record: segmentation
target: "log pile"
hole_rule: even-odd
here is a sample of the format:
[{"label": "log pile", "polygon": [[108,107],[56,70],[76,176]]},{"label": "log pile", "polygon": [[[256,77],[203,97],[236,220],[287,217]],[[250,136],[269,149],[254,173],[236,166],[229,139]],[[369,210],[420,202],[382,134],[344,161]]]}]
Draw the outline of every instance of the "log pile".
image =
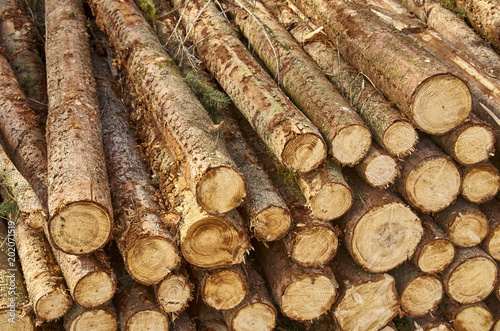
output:
[{"label": "log pile", "polygon": [[[500,176],[494,150],[500,148],[500,94],[499,69],[498,38],[490,26],[500,22],[499,13],[470,12],[468,18],[487,40],[482,39],[451,12],[434,1],[342,0],[216,0],[44,0],[44,8],[30,1],[0,0],[0,195],[0,329],[27,330],[369,330],[486,330],[500,326],[500,199]],[[37,26],[44,15],[46,32],[43,54],[38,53]],[[470,0],[456,8],[485,8],[488,1]]]}]

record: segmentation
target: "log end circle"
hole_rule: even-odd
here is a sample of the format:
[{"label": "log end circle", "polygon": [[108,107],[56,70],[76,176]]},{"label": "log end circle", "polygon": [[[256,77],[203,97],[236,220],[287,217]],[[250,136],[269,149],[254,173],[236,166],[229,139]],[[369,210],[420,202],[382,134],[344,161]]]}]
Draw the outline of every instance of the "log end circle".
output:
[{"label": "log end circle", "polygon": [[495,138],[494,134],[488,127],[482,126],[472,126],[463,131],[456,140],[454,147],[454,151],[457,161],[465,165],[471,165],[487,161],[494,150]]},{"label": "log end circle", "polygon": [[319,191],[310,198],[309,205],[314,216],[321,220],[330,221],[340,217],[349,211],[353,203],[353,195],[351,190],[348,186],[341,183],[336,183],[332,182],[322,186],[320,191]]},{"label": "log end circle", "polygon": [[143,310],[138,312],[128,319],[125,325],[125,330],[132,331],[162,330],[169,330],[169,322],[167,316],[158,311],[154,310]]},{"label": "log end circle", "polygon": [[86,311],[74,319],[67,329],[69,331],[84,331],[89,330],[110,331],[114,331],[118,329],[118,324],[116,318],[109,312],[101,309],[92,310]]},{"label": "log end circle", "polygon": [[497,169],[493,166],[485,164],[473,168],[464,175],[462,186],[462,196],[469,201],[478,204],[484,203],[494,198],[500,190],[500,175]]},{"label": "log end circle", "polygon": [[365,170],[365,174],[366,178],[370,185],[377,187],[384,187],[392,183],[398,175],[398,169],[396,160],[390,156],[386,155],[379,155],[373,160],[368,164]]},{"label": "log end circle", "polygon": [[263,303],[257,302],[245,306],[238,311],[233,317],[231,325],[233,330],[249,331],[260,330],[265,331],[269,331],[274,330],[276,323],[276,319],[277,315],[276,311],[273,307]]},{"label": "log end circle", "polygon": [[385,131],[382,139],[383,145],[386,151],[390,154],[397,157],[403,157],[411,153],[418,140],[418,136],[416,131],[413,126],[409,122],[403,121],[398,121],[393,124]]},{"label": "log end circle", "polygon": [[65,292],[61,291],[56,291],[47,294],[38,300],[34,308],[36,315],[43,319],[47,321],[51,321],[56,320],[64,316],[69,310],[72,306],[73,302],[69,295]]},{"label": "log end circle", "polygon": [[414,279],[406,286],[401,295],[401,305],[404,312],[412,317],[417,317],[422,316],[435,310],[437,307],[443,296],[444,290],[440,279],[435,276],[429,275],[423,275]]},{"label": "log end circle", "polygon": [[341,164],[344,165],[352,166],[360,162],[366,155],[372,143],[372,136],[370,131],[365,125],[351,125],[340,130],[340,132],[332,139],[331,144],[330,152],[333,158]]},{"label": "log end circle", "polygon": [[295,241],[291,250],[291,258],[301,265],[309,267],[319,267],[325,264],[333,258],[336,254],[339,242],[338,238],[335,232],[328,227],[318,226],[319,227],[308,228],[298,231],[295,235]]},{"label": "log end circle", "polygon": [[293,171],[304,172],[308,172],[313,170],[325,161],[327,151],[325,142],[320,136],[309,133],[307,134],[298,135],[287,143],[282,153],[283,164],[289,169]]},{"label": "log end circle", "polygon": [[256,217],[256,220],[253,225],[253,230],[257,238],[266,241],[272,241],[277,240],[281,238],[287,233],[291,226],[292,220],[289,212],[285,209],[280,207],[275,206],[271,206],[261,211]]},{"label": "log end circle", "polygon": [[453,244],[447,239],[437,239],[439,240],[434,240],[423,247],[418,257],[418,266],[423,272],[435,274],[436,273],[440,273],[444,270],[450,265],[453,260],[455,253],[455,249]]},{"label": "log end circle", "polygon": [[163,281],[161,281],[157,288],[156,293],[157,300],[160,307],[165,313],[176,313],[187,307],[188,303],[191,299],[192,286],[187,277],[180,275],[171,275],[166,277]]},{"label": "log end circle", "polygon": [[245,279],[239,274],[230,270],[223,270],[223,271],[215,273],[206,277],[204,285],[201,290],[202,292],[203,301],[209,306],[218,310],[223,310],[232,309],[242,302],[248,292],[248,285]]},{"label": "log end circle", "polygon": [[99,306],[112,298],[116,289],[116,280],[112,274],[102,271],[96,271],[88,274],[79,281],[76,285],[73,292],[73,298],[75,302],[81,306],[86,308]]}]

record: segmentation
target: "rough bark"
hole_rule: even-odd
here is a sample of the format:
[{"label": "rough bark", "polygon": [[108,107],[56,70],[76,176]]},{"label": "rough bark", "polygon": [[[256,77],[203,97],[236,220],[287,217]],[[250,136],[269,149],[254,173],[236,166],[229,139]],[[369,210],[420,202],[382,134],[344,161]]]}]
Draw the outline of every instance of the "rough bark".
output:
[{"label": "rough bark", "polygon": [[453,244],[459,247],[472,247],[477,245],[482,242],[485,237],[490,233],[490,225],[488,219],[480,210],[477,205],[466,201],[463,199],[458,199],[456,203],[437,214],[435,218],[436,223],[440,225],[443,228]]},{"label": "rough bark", "polygon": [[490,225],[490,231],[482,243],[482,247],[485,249],[488,254],[496,260],[500,260],[500,206],[498,200],[493,200],[479,207],[486,216]]},{"label": "rough bark", "polygon": [[153,200],[155,189],[151,186],[147,172],[135,139],[128,124],[126,109],[113,89],[110,70],[105,60],[94,56],[93,62],[98,89],[99,104],[102,112],[102,123],[104,146],[113,202],[115,225],[114,237],[122,254],[127,269],[133,279],[148,286],[157,283],[180,264],[180,253],[172,235],[165,228],[160,216],[161,212],[160,207]]},{"label": "rough bark", "polygon": [[178,313],[186,309],[190,300],[192,299],[192,293],[194,286],[190,281],[186,271],[182,267],[181,269],[174,271],[155,286],[155,293],[159,306],[164,313]]},{"label": "rough bark", "polygon": [[287,255],[285,248],[280,242],[275,243],[270,243],[269,248],[263,247],[261,243],[256,247],[257,259],[263,270],[272,294],[274,298],[280,307],[283,314],[291,319],[301,321],[308,321],[319,317],[330,309],[335,300],[338,285],[332,272],[329,267],[315,268],[310,267],[306,268],[294,263]]},{"label": "rough bark", "polygon": [[447,156],[429,139],[425,138],[418,143],[413,154],[405,158],[402,164],[401,177],[396,180],[395,187],[404,198],[411,206],[420,210],[426,213],[434,213],[442,210],[451,204],[457,197],[460,192],[461,182],[461,176],[458,168],[451,159]]},{"label": "rough bark", "polygon": [[199,330],[222,331],[228,331],[228,327],[225,323],[222,313],[202,304],[198,304],[198,314],[197,325]]},{"label": "rough bark", "polygon": [[386,187],[393,183],[396,178],[399,174],[399,169],[397,161],[383,150],[377,145],[373,144],[364,159],[359,162],[354,168],[358,175],[364,179],[369,184],[374,187]]},{"label": "rough bark", "polygon": [[400,304],[396,290],[394,277],[386,273],[373,274],[365,271],[358,265],[354,261],[346,250],[340,250],[337,255],[336,260],[332,265],[334,272],[340,283],[339,296],[333,308],[333,314],[342,330],[377,330],[381,328],[391,321],[400,311]]},{"label": "rough bark", "polygon": [[95,82],[93,75],[83,4],[81,0],[68,0],[62,1],[46,0],[47,41],[46,46],[49,107],[47,126],[49,212],[51,216],[49,220],[49,232],[54,245],[59,249],[69,254],[88,254],[104,246],[110,238],[112,229],[112,208],[104,154],[99,110]]},{"label": "rough bark", "polygon": [[132,77],[138,94],[142,95],[163,137],[168,143],[181,164],[180,168],[199,204],[210,213],[224,213],[238,206],[246,195],[246,186],[243,176],[238,172],[221,139],[218,139],[219,134],[208,114],[182,79],[178,68],[163,48],[158,39],[138,10],[131,2],[109,0],[107,1],[91,1],[90,4],[100,26],[108,33],[111,43],[119,55],[121,67]]},{"label": "rough bark", "polygon": [[443,271],[442,276],[443,284],[447,294],[450,298],[460,303],[465,304],[476,303],[486,298],[496,287],[498,280],[498,267],[495,261],[486,253],[477,246],[472,248],[460,248],[456,250],[454,260],[447,269]]},{"label": "rough bark", "polygon": [[467,200],[473,203],[480,204],[485,203],[491,200],[496,196],[500,189],[500,174],[497,168],[489,162],[478,164],[479,165],[461,167],[462,177],[463,175],[461,192],[462,196]]},{"label": "rough bark", "polygon": [[396,267],[412,257],[423,234],[423,230],[420,219],[411,209],[392,193],[386,190],[379,190],[368,185],[353,173],[348,177],[348,182],[356,193],[352,209],[338,221],[344,233],[344,242],[353,259],[366,270],[372,272],[386,272]]},{"label": "rough bark", "polygon": [[115,310],[111,302],[107,302],[99,307],[89,308],[85,308],[75,304],[71,310],[64,317],[64,324],[65,330],[72,331],[98,330],[103,331],[114,331],[118,329],[118,323]]},{"label": "rough bark", "polygon": [[219,13],[214,4],[205,0],[184,2],[180,0],[175,0],[171,2],[178,7],[181,17],[192,32],[194,41],[197,47],[198,53],[210,72],[211,72],[272,152],[288,169],[301,172],[307,172],[314,169],[322,163],[326,156],[326,146],[318,130],[293,104],[254,59],[239,40],[234,30]]},{"label": "rough bark", "polygon": [[362,72],[410,118],[415,125],[423,131],[433,134],[444,134],[463,122],[470,112],[472,104],[472,97],[466,84],[454,75],[437,59],[429,53],[412,43],[411,39],[385,25],[367,6],[354,2],[349,2],[318,0],[313,1],[293,0],[295,4],[319,26],[323,25],[326,33],[346,58],[350,59],[351,64]]},{"label": "rough bark", "polygon": [[328,80],[317,65],[302,49],[285,28],[274,19],[262,4],[241,0],[232,0],[233,5],[244,9],[232,11],[234,15],[234,21],[272,74],[276,76],[280,85],[287,93],[298,107],[318,128],[326,140],[330,153],[335,161],[343,165],[354,166],[366,155],[371,144],[371,133],[357,113]]},{"label": "rough bark", "polygon": [[493,324],[493,317],[487,306],[482,302],[467,304],[460,304],[452,300],[448,297],[444,297],[441,306],[441,308],[444,314],[452,323],[454,330],[458,331],[475,330],[490,330]]}]

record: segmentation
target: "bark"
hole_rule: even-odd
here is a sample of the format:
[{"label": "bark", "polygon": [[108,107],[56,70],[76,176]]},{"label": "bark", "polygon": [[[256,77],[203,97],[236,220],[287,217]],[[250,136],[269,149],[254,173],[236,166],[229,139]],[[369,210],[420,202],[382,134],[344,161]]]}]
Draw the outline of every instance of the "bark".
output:
[{"label": "bark", "polygon": [[222,313],[202,304],[198,304],[198,316],[197,321],[198,321],[197,325],[199,330],[220,331],[227,331],[229,330],[224,320]]},{"label": "bark", "polygon": [[312,23],[301,19],[285,5],[264,0],[266,7],[275,6],[274,14],[279,17],[280,22],[285,25],[291,25],[290,33],[302,46],[305,51],[319,66],[328,78],[341,93],[346,100],[353,106],[370,129],[373,135],[373,139],[391,155],[399,157],[403,157],[410,153],[417,141],[417,133],[407,118],[374,87],[371,82],[350,65],[346,61],[324,36],[315,32],[316,27],[311,27]]},{"label": "bark", "polygon": [[[269,249],[260,244],[256,247],[257,259],[263,270],[272,294],[284,315],[294,320],[303,321],[308,321],[316,318],[327,312],[331,307],[335,300],[338,285],[332,272],[329,267],[316,268],[308,267],[310,268],[303,267],[295,263],[288,257],[285,249],[280,242],[270,243]],[[304,294],[306,294],[306,300],[304,300]]]},{"label": "bark", "polygon": [[273,330],[276,324],[277,313],[267,289],[264,280],[255,269],[253,263],[249,263],[245,269],[248,281],[248,294],[240,304],[229,310],[223,312],[224,319],[230,330],[256,330],[269,331]]},{"label": "bark", "polygon": [[323,25],[327,35],[337,46],[342,54],[351,61],[354,67],[361,71],[410,118],[415,125],[423,131],[433,134],[444,134],[463,122],[470,112],[472,103],[472,97],[466,84],[454,75],[437,59],[429,53],[412,43],[411,39],[385,25],[369,8],[359,3],[321,0],[310,1],[294,0],[295,4],[319,26]]},{"label": "bark", "polygon": [[485,249],[488,254],[496,260],[500,260],[500,206],[497,200],[493,200],[479,207],[486,216],[490,225],[490,231],[482,243],[482,247]]},{"label": "bark", "polygon": [[443,284],[447,294],[452,299],[463,304],[476,303],[486,298],[496,287],[498,280],[498,266],[490,256],[477,246],[472,248],[460,248],[456,250],[454,260],[447,269],[443,272],[442,277]]},{"label": "bark", "polygon": [[417,145],[413,154],[405,158],[403,164],[401,172],[401,177],[396,180],[395,187],[398,191],[411,206],[420,210],[425,213],[434,213],[443,210],[455,200],[460,192],[461,182],[461,176],[458,168],[451,159],[442,152],[431,140],[426,138],[421,140]]},{"label": "bark", "polygon": [[432,314],[437,308],[443,296],[444,291],[440,278],[434,275],[424,273],[412,264],[405,264],[390,272],[395,279],[397,292],[400,298],[401,307],[407,316],[414,317],[418,317],[423,316],[428,313]]},{"label": "bark", "polygon": [[446,296],[441,304],[441,308],[445,315],[452,323],[454,330],[458,331],[475,330],[490,330],[493,324],[493,317],[487,306],[482,302],[470,304],[458,304]]},{"label": "bark", "polygon": [[440,225],[443,228],[453,244],[459,247],[472,247],[477,245],[482,242],[485,237],[490,233],[490,225],[488,219],[480,210],[477,205],[466,201],[463,199],[458,199],[455,204],[438,213],[435,218],[436,223]]},{"label": "bark", "polygon": [[163,48],[158,39],[138,10],[132,3],[113,0],[106,1],[91,1],[91,6],[99,24],[109,34],[111,43],[119,55],[121,67],[132,77],[138,94],[142,95],[164,139],[168,142],[180,163],[182,172],[199,204],[210,213],[224,213],[240,205],[246,194],[246,185],[243,177],[237,170],[221,139],[218,139],[219,133],[205,110],[184,82],[176,65]]},{"label": "bark", "polygon": [[194,41],[201,59],[239,109],[279,161],[289,169],[301,172],[307,172],[313,170],[323,162],[326,156],[326,146],[318,130],[293,104],[284,94],[262,67],[257,63],[239,40],[234,30],[220,15],[214,4],[205,0],[185,3],[180,0],[171,1],[181,12],[181,17],[191,29]]},{"label": "bark", "polygon": [[93,74],[82,2],[78,0],[68,0],[62,1],[46,0],[47,41],[46,46],[49,107],[47,126],[49,212],[51,216],[49,220],[49,232],[55,247],[69,254],[88,254],[104,246],[110,238],[112,229],[112,208],[102,142],[102,134],[95,82]]},{"label": "bark", "polygon": [[332,311],[330,311],[325,314],[321,316],[311,324],[309,330],[314,331],[341,331],[341,329],[337,322],[333,316]]},{"label": "bark", "polygon": [[386,190],[381,190],[371,187],[352,173],[347,179],[354,192],[359,192],[355,195],[355,199],[352,209],[338,221],[344,234],[344,242],[348,251],[356,262],[369,272],[386,272],[396,267],[412,257],[423,234],[423,230],[420,219],[411,209],[392,193]]},{"label": "bark", "polygon": [[182,312],[173,320],[173,324],[171,330],[174,331],[196,331],[196,326],[189,316],[186,312]]},{"label": "bark", "polygon": [[495,295],[490,295],[489,297],[484,300],[484,304],[488,307],[488,310],[492,313],[493,321],[493,326],[491,330],[496,331],[500,330],[500,303],[498,299]]},{"label": "bark", "polygon": [[397,161],[378,146],[373,144],[365,158],[357,165],[354,168],[358,175],[364,179],[369,184],[374,187],[387,187],[394,182],[399,173],[398,165]]},{"label": "bark", "polygon": [[423,331],[453,331],[452,327],[448,320],[443,315],[440,310],[435,312],[415,319],[415,323],[421,327]]},{"label": "bark", "polygon": [[497,194],[500,189],[500,174],[497,168],[489,162],[487,162],[472,166],[465,166],[460,169],[463,175],[461,194],[467,200],[473,203],[480,204],[485,203],[493,199]]},{"label": "bark", "polygon": [[280,85],[287,93],[298,107],[318,128],[326,140],[330,153],[335,161],[343,165],[354,166],[366,155],[371,144],[371,133],[357,113],[328,80],[317,65],[302,49],[285,28],[273,18],[263,5],[243,0],[232,0],[233,5],[245,8],[233,11],[234,21],[272,74],[277,77]]},{"label": "bark", "polygon": [[155,286],[155,293],[159,306],[164,313],[178,313],[184,310],[188,307],[188,303],[192,298],[192,293],[194,286],[190,281],[186,271],[182,268],[173,272]]},{"label": "bark", "polygon": [[396,290],[394,277],[386,273],[380,273],[376,274],[367,272],[357,265],[346,250],[340,250],[335,261],[332,265],[334,272],[340,283],[339,294],[338,298],[333,308],[333,315],[336,319],[342,330],[378,330],[383,327],[393,319],[400,311],[400,304]]},{"label": "bark", "polygon": [[115,228],[114,236],[125,262],[126,268],[134,280],[146,285],[151,285],[157,283],[180,264],[180,253],[171,233],[166,230],[161,218],[161,210],[157,203],[152,200],[155,190],[150,183],[147,171],[135,139],[128,124],[126,110],[112,86],[110,69],[103,58],[94,57],[93,61],[98,87],[99,104],[102,111],[102,123],[104,146],[111,189],[114,210]]},{"label": "bark", "polygon": [[422,221],[423,229],[423,235],[421,240],[418,245],[414,255],[411,261],[423,272],[431,274],[440,273],[452,262],[455,254],[455,249],[449,238],[439,226],[435,223],[433,219],[426,215],[419,215]]},{"label": "bark", "polygon": [[118,329],[118,323],[115,310],[111,302],[107,302],[100,306],[92,308],[85,308],[75,304],[71,310],[64,316],[64,324],[65,330],[75,331],[96,330],[96,329],[104,331],[114,331]]}]

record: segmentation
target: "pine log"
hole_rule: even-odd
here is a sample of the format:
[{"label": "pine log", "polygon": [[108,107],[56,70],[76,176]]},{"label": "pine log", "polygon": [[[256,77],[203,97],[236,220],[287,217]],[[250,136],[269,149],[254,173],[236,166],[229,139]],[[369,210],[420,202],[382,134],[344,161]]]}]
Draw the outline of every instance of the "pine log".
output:
[{"label": "pine log", "polygon": [[118,330],[118,324],[115,309],[111,302],[107,302],[99,307],[89,308],[85,308],[75,304],[71,310],[64,316],[64,324],[65,330],[72,331],[84,331],[89,330],[110,331],[114,331]]},{"label": "pine log", "polygon": [[369,184],[374,187],[386,187],[393,183],[396,178],[399,174],[398,164],[396,160],[375,144],[373,144],[364,159],[359,162],[354,168],[358,175],[364,179]]},{"label": "pine log", "polygon": [[229,310],[223,312],[224,319],[230,330],[239,331],[251,331],[256,330],[269,331],[273,330],[276,324],[277,313],[267,289],[264,280],[254,268],[254,264],[250,262],[245,269],[247,274],[248,286],[248,294],[239,305]]},{"label": "pine log", "polygon": [[269,243],[269,248],[264,247],[259,243],[256,248],[257,259],[263,270],[264,274],[273,296],[284,315],[294,320],[301,321],[308,321],[316,318],[327,312],[331,307],[335,300],[338,285],[332,272],[329,267],[315,268],[310,267],[306,268],[299,265],[289,258],[282,243],[281,242]]},{"label": "pine log", "polygon": [[410,153],[417,141],[417,133],[410,123],[392,103],[388,102],[382,94],[372,86],[369,80],[348,64],[335,47],[325,38],[315,33],[316,27],[301,19],[284,4],[273,1],[267,0],[263,2],[269,10],[274,7],[273,14],[279,17],[281,24],[292,27],[290,32],[301,45],[306,52],[319,66],[328,78],[356,110],[372,132],[374,140],[390,154],[399,157],[403,157]]},{"label": "pine log", "polygon": [[426,273],[432,274],[439,273],[446,269],[453,260],[455,253],[455,249],[449,238],[439,226],[427,215],[419,215],[422,221],[423,231],[422,239],[419,243],[412,259],[412,262],[421,270]]},{"label": "pine log", "polygon": [[464,198],[473,203],[480,204],[487,202],[494,198],[500,190],[500,174],[497,168],[489,162],[471,166],[467,166],[461,167],[462,177],[463,175],[461,193]]},{"label": "pine log", "polygon": [[372,272],[386,272],[396,267],[412,257],[423,234],[423,230],[420,219],[411,209],[392,193],[386,190],[379,190],[368,185],[354,174],[348,177],[348,182],[355,193],[355,200],[352,208],[349,212],[339,219],[340,226],[343,231],[345,245],[355,261],[366,270]]},{"label": "pine log", "polygon": [[493,321],[493,327],[490,329],[493,331],[499,331],[500,329],[500,302],[498,298],[494,295],[490,295],[489,297],[484,300],[484,304],[488,307],[488,310],[492,313]]},{"label": "pine log", "polygon": [[458,168],[451,159],[447,156],[429,139],[422,139],[417,145],[413,154],[405,158],[402,164],[401,177],[396,180],[395,187],[404,198],[411,206],[420,210],[426,213],[434,213],[443,210],[455,200],[460,192],[461,184],[461,176]]},{"label": "pine log", "polygon": [[234,308],[242,302],[247,295],[249,290],[249,286],[244,268],[239,265],[230,266],[232,267],[210,270],[195,270],[194,274],[195,274],[199,284],[198,287],[199,295],[206,305],[217,310],[226,310]]},{"label": "pine log", "polygon": [[159,306],[164,313],[178,313],[184,310],[188,307],[188,303],[192,298],[192,293],[194,286],[190,281],[186,271],[182,268],[179,269],[174,271],[155,286],[155,293]]},{"label": "pine log", "polygon": [[463,199],[458,199],[455,204],[438,213],[435,218],[436,223],[440,225],[443,228],[453,244],[459,247],[472,247],[477,245],[482,242],[485,237],[490,233],[490,225],[488,219],[480,210],[478,206]]},{"label": "pine log", "polygon": [[110,69],[103,58],[93,57],[93,63],[98,89],[98,97],[101,110],[104,147],[112,195],[115,224],[114,236],[125,262],[126,267],[130,275],[137,281],[146,285],[156,284],[180,264],[180,253],[172,235],[166,230],[160,217],[161,212],[157,203],[153,201],[154,189],[149,182],[149,177],[136,142],[128,123],[126,110],[112,86]]},{"label": "pine log", "polygon": [[171,328],[172,331],[196,331],[196,326],[189,316],[186,312],[181,312],[173,321]]},{"label": "pine log", "polygon": [[451,322],[455,331],[480,330],[490,330],[493,324],[493,317],[487,306],[482,302],[467,304],[460,304],[452,300],[448,297],[444,297],[441,306],[441,308],[444,314]]},{"label": "pine log", "polygon": [[35,325],[33,319],[30,313],[29,299],[23,282],[23,278],[16,254],[15,229],[15,221],[6,221],[0,220],[0,242],[3,243],[0,247],[0,329],[17,331],[26,330],[35,330]]},{"label": "pine log", "polygon": [[138,94],[143,96],[156,124],[161,131],[161,136],[165,139],[181,163],[181,170],[198,203],[210,213],[224,213],[240,205],[246,194],[246,185],[243,177],[237,170],[218,133],[206,111],[183,81],[176,65],[163,48],[158,39],[138,10],[132,3],[114,0],[90,1],[92,9],[97,18],[97,22],[110,37],[110,42],[119,54],[121,67],[132,77]]},{"label": "pine log", "polygon": [[335,262],[331,264],[334,272],[340,283],[339,294],[338,298],[332,310],[335,317],[342,330],[378,330],[383,327],[393,319],[400,311],[400,304],[396,290],[394,277],[386,273],[370,273],[365,271],[358,265],[354,261],[347,251],[343,249],[337,254]]},{"label": "pine log", "polygon": [[397,292],[400,298],[401,308],[407,316],[414,317],[424,316],[425,314],[434,312],[437,308],[443,296],[444,291],[441,281],[437,276],[425,273],[421,271],[414,265],[406,263],[391,271],[391,275],[395,278]]},{"label": "pine log", "polygon": [[471,111],[472,97],[466,84],[454,75],[437,59],[429,53],[412,43],[408,37],[391,29],[364,5],[354,2],[349,2],[318,0],[311,1],[293,0],[295,4],[319,26],[323,25],[327,35],[337,46],[342,54],[351,61],[354,67],[361,71],[410,118],[415,125],[423,131],[432,134],[444,134],[463,122]]},{"label": "pine log", "polygon": [[482,246],[490,256],[496,260],[500,260],[500,206],[499,201],[495,199],[485,204],[480,206],[481,211],[485,214],[487,218],[490,225],[490,232],[482,242]]},{"label": "pine log", "polygon": [[484,299],[493,292],[498,282],[498,267],[495,261],[481,249],[477,246],[472,248],[457,248],[454,260],[442,274],[442,281],[447,295],[452,299],[463,304],[476,303]]},{"label": "pine log", "polygon": [[357,113],[328,80],[317,65],[308,56],[283,26],[274,19],[261,3],[244,0],[231,0],[232,5],[240,8],[231,12],[234,16],[234,21],[259,56],[273,75],[277,78],[280,85],[302,111],[318,128],[327,142],[330,154],[334,160],[344,166],[352,166],[358,163],[366,154],[371,144],[371,133]]},{"label": "pine log", "polygon": [[51,216],[49,220],[49,232],[54,245],[59,249],[69,254],[88,254],[104,246],[110,238],[112,229],[112,208],[103,147],[99,109],[91,62],[82,0],[66,0],[62,1],[46,0],[47,41],[46,46],[49,107],[47,127],[49,212]]},{"label": "pine log", "polygon": [[422,331],[453,331],[452,327],[448,320],[443,315],[440,310],[439,310],[431,314],[428,314],[422,317],[416,318],[414,320],[416,324],[420,327]]},{"label": "pine log", "polygon": [[307,172],[313,170],[323,162],[326,156],[326,146],[318,130],[293,104],[284,94],[262,67],[257,63],[239,40],[235,31],[220,15],[214,4],[205,0],[185,2],[181,0],[173,0],[172,3],[179,9],[180,15],[193,34],[193,39],[202,60],[238,108],[247,119],[278,160],[292,171]]}]

